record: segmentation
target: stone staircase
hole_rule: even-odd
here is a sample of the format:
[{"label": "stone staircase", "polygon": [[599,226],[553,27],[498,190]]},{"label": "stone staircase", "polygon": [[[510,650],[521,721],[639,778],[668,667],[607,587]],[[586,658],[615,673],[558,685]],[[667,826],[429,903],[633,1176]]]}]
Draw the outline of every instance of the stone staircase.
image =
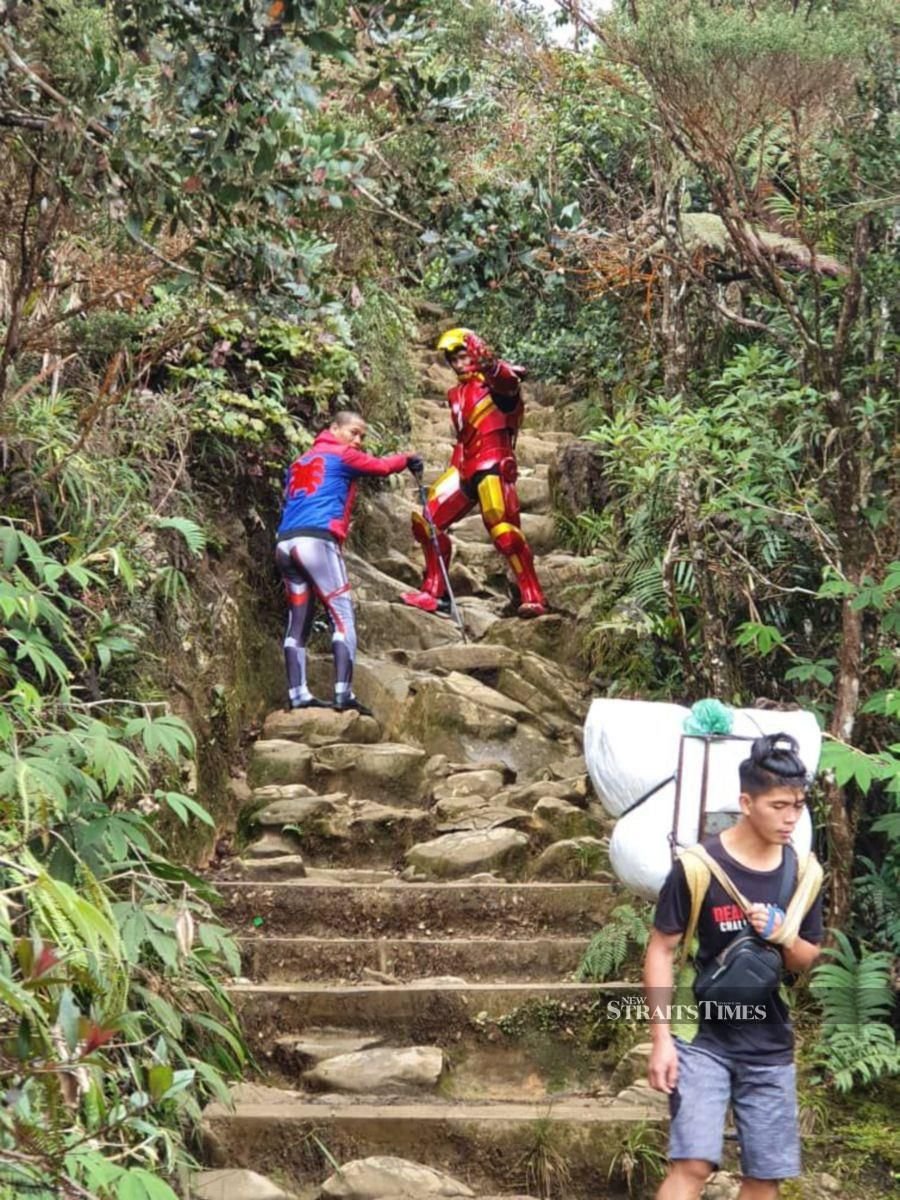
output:
[{"label": "stone staircase", "polygon": [[[626,986],[574,982],[583,949],[617,900],[606,857],[607,820],[590,792],[579,740],[588,699],[566,610],[527,623],[512,617],[511,585],[477,515],[459,523],[451,572],[470,639],[465,645],[452,622],[398,604],[397,594],[420,578],[421,564],[408,531],[414,490],[403,480],[372,500],[365,533],[377,549],[348,556],[363,651],[353,684],[376,718],[318,710],[271,713],[252,754],[248,846],[219,879],[228,920],[241,939],[244,976],[231,989],[260,1071],[259,1080],[235,1087],[233,1108],[211,1103],[203,1116],[208,1196],[236,1199],[258,1194],[241,1183],[229,1193],[226,1182],[265,1174],[275,1194],[302,1197],[536,1197],[589,1200],[628,1195],[624,1169],[664,1120],[658,1097],[640,1085],[641,1055],[628,1052],[636,1033],[606,1019],[606,1003]],[[555,409],[531,405],[519,443],[523,524],[537,555],[539,573],[553,602],[571,603],[572,585],[590,583],[586,564],[555,548],[547,465],[571,435],[557,428]],[[451,451],[444,394],[452,378],[431,356],[424,356],[412,441],[436,477]],[[313,690],[329,694],[330,657],[313,660]]]}]

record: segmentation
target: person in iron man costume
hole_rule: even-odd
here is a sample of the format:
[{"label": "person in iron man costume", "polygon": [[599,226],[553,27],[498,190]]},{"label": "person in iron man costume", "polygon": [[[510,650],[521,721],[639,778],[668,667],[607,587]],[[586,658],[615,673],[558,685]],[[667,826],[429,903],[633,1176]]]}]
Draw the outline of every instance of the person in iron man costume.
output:
[{"label": "person in iron man costume", "polygon": [[[478,506],[493,543],[511,566],[520,594],[519,617],[537,617],[547,613],[546,601],[536,575],[532,552],[521,529],[519,503],[516,490],[517,468],[514,445],[524,412],[520,383],[525,370],[496,357],[489,347],[471,330],[459,328],[445,332],[437,343],[460,382],[447,393],[456,442],[449,467],[429,489],[426,510],[434,526],[445,566],[449,567],[452,546],[446,530]],[[425,552],[425,573],[421,590],[404,594],[401,599],[409,605],[431,612],[449,611],[444,580],[429,523],[424,514],[416,511],[412,517],[412,533]]]}]

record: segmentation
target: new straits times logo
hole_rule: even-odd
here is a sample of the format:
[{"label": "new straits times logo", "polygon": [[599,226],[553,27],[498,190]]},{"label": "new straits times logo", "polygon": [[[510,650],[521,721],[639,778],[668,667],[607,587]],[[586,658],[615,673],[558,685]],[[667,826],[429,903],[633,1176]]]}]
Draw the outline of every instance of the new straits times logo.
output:
[{"label": "new straits times logo", "polygon": [[769,1014],[765,1004],[746,1004],[738,1001],[730,1002],[702,1001],[692,1000],[684,1002],[655,1003],[643,995],[627,995],[613,998],[606,1002],[606,1015],[609,1020],[642,1023],[692,1023],[701,1020],[705,1022],[742,1022],[765,1021]]}]

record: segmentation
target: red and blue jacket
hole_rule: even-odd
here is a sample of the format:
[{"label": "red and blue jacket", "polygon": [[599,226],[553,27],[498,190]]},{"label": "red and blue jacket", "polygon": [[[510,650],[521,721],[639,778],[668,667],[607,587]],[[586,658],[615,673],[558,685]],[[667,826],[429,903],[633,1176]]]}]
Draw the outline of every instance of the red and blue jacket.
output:
[{"label": "red and blue jacket", "polygon": [[356,481],[362,475],[385,476],[402,471],[407,465],[408,455],[404,453],[392,454],[381,458],[369,455],[338,440],[328,429],[319,434],[310,448],[292,463],[286,474],[283,511],[277,534],[278,540],[301,536],[329,536],[341,544],[347,537],[356,490]]}]

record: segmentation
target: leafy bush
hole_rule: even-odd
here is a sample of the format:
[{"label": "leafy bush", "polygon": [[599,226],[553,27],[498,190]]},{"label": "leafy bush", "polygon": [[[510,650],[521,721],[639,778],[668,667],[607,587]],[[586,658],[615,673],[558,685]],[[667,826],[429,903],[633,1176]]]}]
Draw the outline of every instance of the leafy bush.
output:
[{"label": "leafy bush", "polygon": [[82,562],[61,556],[57,541],[39,542],[9,524],[1,527],[0,604],[6,630],[0,649],[0,963],[2,1082],[7,1100],[0,1113],[0,1160],[13,1186],[78,1184],[103,1196],[131,1195],[173,1200],[171,1180],[185,1158],[181,1128],[198,1120],[204,1096],[227,1097],[226,1078],[240,1072],[247,1056],[222,977],[240,970],[234,942],[210,915],[211,892],[196,876],[168,861],[154,816],[169,811],[182,821],[212,822],[203,804],[175,784],[184,757],[194,755],[194,738],[188,727],[161,706],[122,699],[85,701],[77,682],[93,655],[102,671],[134,645],[84,602],[87,589],[102,591],[104,580]]},{"label": "leafy bush", "polygon": [[825,948],[823,954],[828,960],[814,967],[810,988],[822,1007],[823,1023],[817,1049],[817,1062],[838,1091],[847,1092],[857,1084],[870,1084],[882,1077],[900,1072],[900,1052],[890,1020],[894,1006],[894,993],[892,983],[892,956],[886,952],[856,951],[847,936],[840,931],[835,931],[836,946]]}]

